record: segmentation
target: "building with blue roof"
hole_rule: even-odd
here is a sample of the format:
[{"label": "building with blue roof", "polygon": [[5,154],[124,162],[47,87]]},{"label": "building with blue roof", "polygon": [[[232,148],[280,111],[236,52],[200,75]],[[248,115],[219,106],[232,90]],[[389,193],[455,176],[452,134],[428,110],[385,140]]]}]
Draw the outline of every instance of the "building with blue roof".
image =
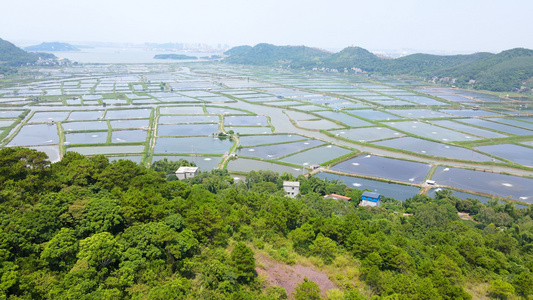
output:
[{"label": "building with blue roof", "polygon": [[364,191],[362,194],[361,199],[360,206],[379,206],[380,204],[380,202],[381,194],[376,193],[367,191]]}]

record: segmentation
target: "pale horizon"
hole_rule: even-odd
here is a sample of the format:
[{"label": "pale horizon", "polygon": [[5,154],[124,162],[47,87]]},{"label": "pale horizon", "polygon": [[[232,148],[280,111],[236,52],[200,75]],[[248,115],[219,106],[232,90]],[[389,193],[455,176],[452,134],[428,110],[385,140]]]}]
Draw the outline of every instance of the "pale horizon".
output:
[{"label": "pale horizon", "polygon": [[337,51],[350,46],[358,46],[376,53],[390,51],[410,53],[420,52],[446,54],[484,52],[496,53],[517,47],[533,49],[533,40],[525,38],[533,23],[529,15],[533,8],[533,2],[525,0],[513,0],[504,2],[496,0],[449,1],[443,2],[416,0],[395,1],[391,0],[365,1],[288,1],[274,0],[266,2],[235,0],[224,1],[202,0],[192,2],[155,0],[151,2],[119,0],[82,0],[78,1],[58,0],[45,1],[23,0],[9,3],[9,13],[0,18],[0,37],[21,46],[56,41],[82,45],[91,42],[126,44],[163,43],[202,43],[210,45],[227,44],[231,46],[248,45],[253,46],[259,43],[268,43],[276,45],[303,45],[333,51]]}]

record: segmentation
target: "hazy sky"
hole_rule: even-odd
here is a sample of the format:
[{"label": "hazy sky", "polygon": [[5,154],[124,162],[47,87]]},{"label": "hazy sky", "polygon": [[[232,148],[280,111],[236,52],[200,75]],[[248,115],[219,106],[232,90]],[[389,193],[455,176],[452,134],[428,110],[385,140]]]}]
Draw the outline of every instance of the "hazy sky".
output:
[{"label": "hazy sky", "polygon": [[350,0],[331,0],[325,1],[307,0],[122,0],[1,0],[3,9],[0,19],[0,38],[18,43],[62,41],[69,42],[95,41],[140,43],[149,42],[175,42],[241,45],[253,45],[264,42],[280,45],[305,45],[327,49],[342,48],[353,45],[373,50],[413,49],[423,51],[462,52],[488,51],[497,52],[516,47],[533,48],[531,33],[533,29],[533,0]]}]

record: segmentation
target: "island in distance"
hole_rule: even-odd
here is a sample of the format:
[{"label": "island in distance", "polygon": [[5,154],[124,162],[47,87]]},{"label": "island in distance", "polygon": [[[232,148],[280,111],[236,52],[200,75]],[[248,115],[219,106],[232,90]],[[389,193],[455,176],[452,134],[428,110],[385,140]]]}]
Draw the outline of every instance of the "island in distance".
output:
[{"label": "island in distance", "polygon": [[196,60],[199,58],[195,56],[190,56],[182,54],[158,54],[154,56],[154,59],[164,59],[183,60]]},{"label": "island in distance", "polygon": [[24,50],[29,51],[80,51],[80,49],[72,45],[67,43],[55,42],[45,42],[38,45],[29,46],[24,48]]}]

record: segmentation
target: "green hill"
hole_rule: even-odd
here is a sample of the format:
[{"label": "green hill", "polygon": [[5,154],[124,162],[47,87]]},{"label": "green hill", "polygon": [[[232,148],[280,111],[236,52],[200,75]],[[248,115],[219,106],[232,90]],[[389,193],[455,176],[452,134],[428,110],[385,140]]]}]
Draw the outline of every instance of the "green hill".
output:
[{"label": "green hill", "polygon": [[472,80],[476,81],[473,88],[496,91],[509,91],[518,89],[527,82],[531,82],[533,78],[533,50],[520,48],[504,51],[498,54],[483,52],[466,55],[450,55],[444,56],[418,53],[395,59],[381,58],[360,47],[348,47],[337,53],[332,53],[303,46],[276,46],[268,44],[259,44],[254,47],[246,46],[241,46],[230,49],[225,54],[229,56],[223,61],[230,63],[282,67],[290,66],[294,67],[342,69],[350,69],[355,67],[371,73],[386,75],[401,75],[405,74],[423,77],[431,77],[435,76],[455,78],[456,85],[466,87],[472,86]]},{"label": "green hill", "polygon": [[15,67],[34,64],[40,59],[38,58],[47,59],[53,59],[57,58],[52,54],[42,53],[29,53],[17,47],[13,44],[7,41],[0,38],[0,74],[8,74],[15,73],[16,71]]},{"label": "green hill", "polygon": [[30,46],[24,48],[24,50],[29,51],[79,51],[81,50],[67,43],[53,42],[46,42],[38,45]]},{"label": "green hill", "polygon": [[297,67],[308,66],[320,61],[321,58],[331,55],[330,53],[319,49],[302,46],[277,46],[263,43],[252,47],[241,46],[228,50],[225,54],[230,55],[224,60],[230,63],[269,66],[277,66],[279,65]]}]

